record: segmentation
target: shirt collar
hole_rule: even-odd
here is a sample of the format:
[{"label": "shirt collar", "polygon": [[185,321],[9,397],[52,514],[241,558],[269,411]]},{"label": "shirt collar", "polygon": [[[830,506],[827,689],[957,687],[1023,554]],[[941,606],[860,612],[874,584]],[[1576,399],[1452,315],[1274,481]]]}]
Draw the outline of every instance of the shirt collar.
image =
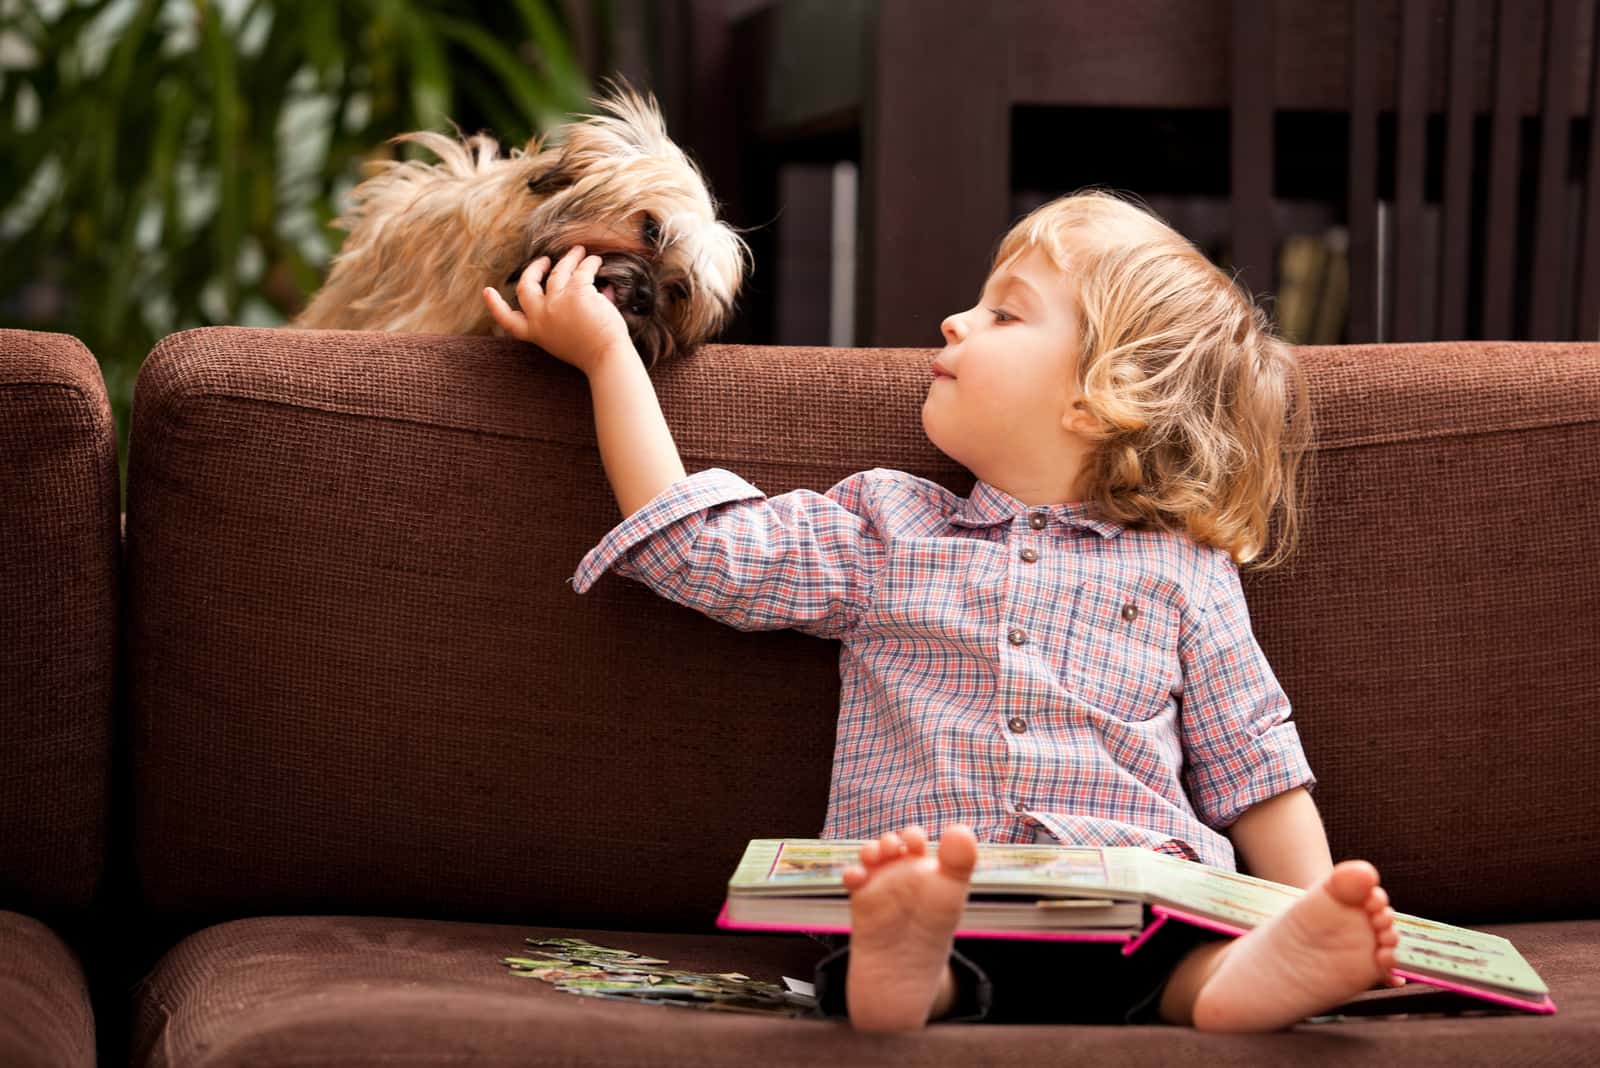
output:
[{"label": "shirt collar", "polygon": [[968,497],[964,498],[950,522],[963,527],[980,527],[998,525],[1037,512],[1046,514],[1053,523],[1072,528],[1088,529],[1108,539],[1124,532],[1124,524],[1094,516],[1092,505],[1087,502],[1075,502],[1049,505],[1029,506],[980,479]]}]

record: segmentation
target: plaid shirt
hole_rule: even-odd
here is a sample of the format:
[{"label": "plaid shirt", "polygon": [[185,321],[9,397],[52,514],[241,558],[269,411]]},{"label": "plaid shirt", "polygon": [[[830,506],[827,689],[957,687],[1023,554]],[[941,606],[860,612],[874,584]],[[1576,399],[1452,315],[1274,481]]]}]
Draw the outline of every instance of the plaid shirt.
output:
[{"label": "plaid shirt", "polygon": [[879,469],[851,476],[821,495],[804,489],[769,498],[738,476],[713,468],[679,481],[606,535],[581,563],[572,584],[582,594],[607,568],[744,631],[789,627],[841,641],[841,704],[824,837],[867,838],[914,822],[936,832],[950,821],[966,821],[985,842],[1028,842],[1040,827],[1064,843],[1146,847],[1230,869],[1236,865],[1230,840],[1219,832],[1255,803],[1313,782],[1285,696],[1254,639],[1236,567],[1225,553],[1171,533],[1134,529],[1093,517],[1083,503],[1031,508],[982,481],[967,499],[911,474]]}]

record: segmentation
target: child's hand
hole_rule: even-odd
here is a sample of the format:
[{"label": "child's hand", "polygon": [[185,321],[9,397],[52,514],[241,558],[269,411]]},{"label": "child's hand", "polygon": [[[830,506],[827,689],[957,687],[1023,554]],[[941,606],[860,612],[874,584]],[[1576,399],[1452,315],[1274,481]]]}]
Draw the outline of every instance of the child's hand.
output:
[{"label": "child's hand", "polygon": [[493,319],[509,335],[537,345],[550,354],[590,374],[606,357],[620,350],[637,360],[623,316],[613,303],[593,286],[602,259],[598,256],[586,256],[583,246],[575,246],[544,276],[550,260],[543,256],[528,265],[518,282],[516,291],[521,310],[513,310],[494,288],[486,288],[482,293]]}]

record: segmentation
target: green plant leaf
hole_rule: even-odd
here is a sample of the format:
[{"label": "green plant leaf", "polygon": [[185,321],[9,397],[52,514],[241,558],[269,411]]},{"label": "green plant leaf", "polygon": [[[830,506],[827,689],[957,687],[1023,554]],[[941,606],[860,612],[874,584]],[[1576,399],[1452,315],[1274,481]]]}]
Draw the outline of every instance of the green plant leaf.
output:
[{"label": "green plant leaf", "polygon": [[217,272],[222,282],[225,302],[230,315],[236,314],[240,303],[238,264],[242,230],[242,192],[240,176],[241,137],[244,120],[236,82],[234,42],[228,37],[215,4],[207,0],[195,0],[200,16],[201,42],[213,97],[212,146],[218,185],[218,208],[214,233]]},{"label": "green plant leaf", "polygon": [[561,105],[563,111],[569,112],[582,108],[590,94],[588,80],[582,71],[566,34],[548,5],[541,0],[515,0],[515,6],[530,37],[530,42],[559,94],[566,98]]},{"label": "green plant leaf", "polygon": [[[562,107],[561,98],[518,59],[514,52],[479,27],[451,17],[437,16],[434,22],[440,31],[459,43],[494,73],[510,93],[523,118],[524,126],[514,133],[520,139],[535,129],[546,129],[561,122],[566,114]],[[512,137],[512,131],[502,131],[505,136]]]},{"label": "green plant leaf", "polygon": [[[314,226],[336,218],[364,160],[393,155],[385,139],[421,127],[490,125],[509,147],[560,122],[587,100],[590,90],[553,0],[480,5],[464,0],[63,0],[51,4],[0,0],[0,30],[11,44],[0,85],[0,296],[0,321],[78,335],[99,358],[122,434],[137,369],[161,331],[233,320],[269,304],[286,314],[317,285],[342,234],[329,230],[326,251],[281,228],[290,211]],[[323,101],[325,127],[309,130],[290,121],[308,93]],[[39,100],[36,121],[26,130],[12,121],[23,93]],[[261,251],[261,270],[242,273],[241,253]],[[296,185],[283,184],[292,150]],[[221,307],[201,301],[201,293],[221,293]]]},{"label": "green plant leaf", "polygon": [[413,125],[419,128],[439,128],[450,120],[451,80],[440,39],[427,22],[414,16],[404,22],[404,32],[411,70],[410,85],[410,101],[413,114]]}]

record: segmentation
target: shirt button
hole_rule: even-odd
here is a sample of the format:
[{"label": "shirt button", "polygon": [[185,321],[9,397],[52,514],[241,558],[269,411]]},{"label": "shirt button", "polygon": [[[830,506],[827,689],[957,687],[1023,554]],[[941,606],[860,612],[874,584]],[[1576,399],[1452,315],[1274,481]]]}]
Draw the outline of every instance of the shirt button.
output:
[{"label": "shirt button", "polygon": [[1036,530],[1041,530],[1048,524],[1048,514],[1036,511],[1029,514],[1028,520],[1030,527]]},{"label": "shirt button", "polygon": [[1023,646],[1027,641],[1027,635],[1025,631],[1019,628],[1013,628],[1008,633],[1008,639],[1011,644],[1015,646]]},{"label": "shirt button", "polygon": [[1008,722],[1008,726],[1011,731],[1016,734],[1021,734],[1027,731],[1027,721],[1021,717],[1012,717]]},{"label": "shirt button", "polygon": [[1139,610],[1136,605],[1128,604],[1122,608],[1121,613],[1123,619],[1129,622],[1136,621],[1139,615]]},{"label": "shirt button", "polygon": [[1013,810],[1018,815],[1025,815],[1027,812],[1027,807],[1020,801],[1014,803]]},{"label": "shirt button", "polygon": [[1020,551],[1019,555],[1021,560],[1028,563],[1032,563],[1037,561],[1039,557],[1038,552],[1032,548],[1025,548]]}]

